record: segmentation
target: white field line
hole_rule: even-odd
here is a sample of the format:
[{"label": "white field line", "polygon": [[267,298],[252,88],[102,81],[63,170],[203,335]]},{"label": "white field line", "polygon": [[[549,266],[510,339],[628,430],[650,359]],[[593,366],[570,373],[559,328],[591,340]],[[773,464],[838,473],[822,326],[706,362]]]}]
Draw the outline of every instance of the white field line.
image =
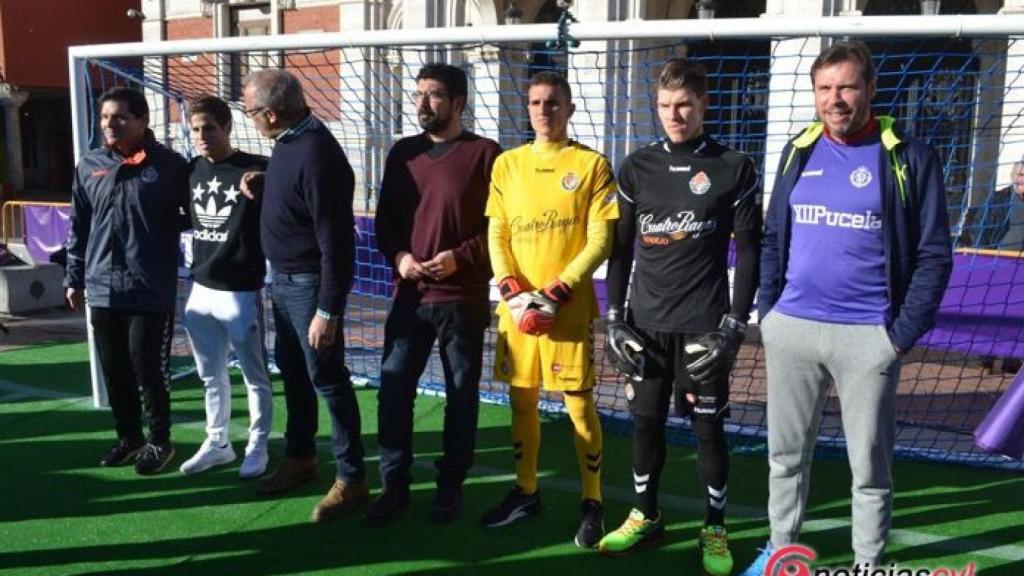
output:
[{"label": "white field line", "polygon": [[0,393],[4,393],[5,399],[9,399],[13,396],[19,399],[26,398],[44,399],[48,400],[61,399],[69,399],[90,398],[86,396],[25,385],[2,379],[0,379]]}]

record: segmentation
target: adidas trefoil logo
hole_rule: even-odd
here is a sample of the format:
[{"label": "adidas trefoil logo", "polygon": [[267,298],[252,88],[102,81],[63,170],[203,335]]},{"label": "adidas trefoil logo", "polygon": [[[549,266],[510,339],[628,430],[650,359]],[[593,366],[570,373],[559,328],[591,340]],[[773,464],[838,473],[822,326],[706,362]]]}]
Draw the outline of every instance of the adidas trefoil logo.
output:
[{"label": "adidas trefoil logo", "polygon": [[205,207],[198,203],[196,205],[196,213],[201,225],[205,228],[214,229],[220,228],[230,216],[232,209],[231,204],[218,209],[216,202],[215,196],[211,195],[208,199]]},{"label": "adidas trefoil logo", "polygon": [[[202,229],[195,231],[194,238],[200,240],[223,242],[227,240],[227,232],[214,232],[223,227],[230,216],[234,207],[238,204],[238,197],[240,193],[233,184],[228,190],[220,191],[223,184],[215,175],[207,184],[207,191],[203,191],[202,184],[197,184],[192,191],[195,215]],[[223,205],[218,205],[218,198],[221,194],[224,198]],[[208,194],[205,204],[202,197]]]}]

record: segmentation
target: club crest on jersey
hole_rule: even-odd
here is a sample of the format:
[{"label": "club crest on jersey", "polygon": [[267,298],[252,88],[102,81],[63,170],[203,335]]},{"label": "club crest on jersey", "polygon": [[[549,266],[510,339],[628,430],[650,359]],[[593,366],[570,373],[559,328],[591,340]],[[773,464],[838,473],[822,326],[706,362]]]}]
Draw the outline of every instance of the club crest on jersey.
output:
[{"label": "club crest on jersey", "polygon": [[691,192],[697,195],[704,195],[710,189],[711,185],[710,179],[705,172],[701,171],[690,179],[689,186]]},{"label": "club crest on jersey", "polygon": [[871,172],[867,167],[862,165],[855,169],[850,175],[850,183],[857,188],[864,188],[872,181],[873,177]]},{"label": "club crest on jersey", "polygon": [[140,176],[143,182],[148,183],[153,183],[158,179],[159,175],[156,169],[152,166],[148,166],[141,172]]},{"label": "club crest on jersey", "polygon": [[561,186],[565,191],[570,192],[574,191],[579,185],[579,179],[577,175],[573,172],[568,172],[561,180]]}]

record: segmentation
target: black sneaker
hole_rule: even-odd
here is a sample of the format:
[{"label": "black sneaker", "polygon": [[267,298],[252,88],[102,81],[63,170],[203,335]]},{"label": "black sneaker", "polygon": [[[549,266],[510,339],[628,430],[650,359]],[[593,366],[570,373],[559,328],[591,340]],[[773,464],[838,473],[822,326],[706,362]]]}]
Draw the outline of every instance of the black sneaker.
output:
[{"label": "black sneaker", "polygon": [[461,509],[462,499],[461,485],[452,487],[445,486],[438,488],[430,507],[428,514],[429,520],[436,523],[448,523],[454,520],[458,515]]},{"label": "black sneaker", "polygon": [[365,519],[368,525],[372,527],[378,527],[383,526],[396,518],[410,506],[410,496],[408,490],[392,489],[391,490],[385,489],[375,501],[365,515]]},{"label": "black sneaker", "polygon": [[494,528],[509,525],[523,518],[539,513],[541,508],[539,489],[532,494],[524,494],[520,487],[516,484],[498,505],[486,511],[481,518],[481,523],[485,526]]},{"label": "black sneaker", "polygon": [[144,445],[139,452],[135,465],[136,473],[142,475],[153,475],[161,472],[174,456],[175,452],[173,445],[169,442],[162,444],[155,444],[151,442]]},{"label": "black sneaker", "polygon": [[106,467],[121,466],[131,461],[145,444],[143,441],[132,441],[120,439],[101,457],[100,465]]},{"label": "black sneaker", "polygon": [[581,519],[579,527],[574,540],[576,545],[582,548],[594,548],[600,541],[604,535],[604,526],[603,507],[602,503],[592,499],[584,499],[581,504]]}]

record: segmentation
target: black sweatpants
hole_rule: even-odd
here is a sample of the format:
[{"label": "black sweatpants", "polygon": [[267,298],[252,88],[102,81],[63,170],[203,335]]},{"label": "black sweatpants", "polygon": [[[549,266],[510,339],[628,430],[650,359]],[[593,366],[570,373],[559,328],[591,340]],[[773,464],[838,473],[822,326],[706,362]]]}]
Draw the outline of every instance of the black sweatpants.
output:
[{"label": "black sweatpants", "polygon": [[94,307],[90,310],[96,350],[105,380],[118,438],[134,442],[143,440],[142,409],[144,405],[151,443],[162,444],[170,440],[170,385],[169,362],[174,312],[128,311]]}]

